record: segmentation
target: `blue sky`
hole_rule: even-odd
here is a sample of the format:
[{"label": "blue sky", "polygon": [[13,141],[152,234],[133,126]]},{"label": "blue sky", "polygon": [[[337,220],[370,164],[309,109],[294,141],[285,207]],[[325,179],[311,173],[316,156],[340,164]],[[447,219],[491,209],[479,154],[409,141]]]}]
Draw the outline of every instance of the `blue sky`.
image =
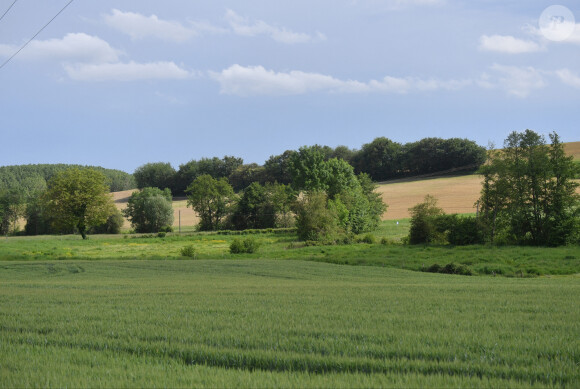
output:
[{"label": "blue sky", "polygon": [[[78,1],[74,1],[38,37],[0,70],[0,165],[39,163],[73,163],[103,166],[132,172],[146,162],[169,162],[176,168],[192,159],[229,155],[240,156],[247,162],[263,163],[270,155],[316,143],[332,146],[345,145],[355,149],[381,135],[402,143],[432,136],[470,138],[485,147],[491,142],[499,146],[511,131],[529,128],[544,134],[556,130],[565,141],[580,141],[580,3],[576,1],[508,0],[424,0],[196,1]],[[18,0],[0,21],[0,63],[12,55],[69,1]],[[553,25],[539,23],[545,9],[558,3],[573,15],[546,12]],[[10,7],[14,0],[0,0],[0,16]]]}]

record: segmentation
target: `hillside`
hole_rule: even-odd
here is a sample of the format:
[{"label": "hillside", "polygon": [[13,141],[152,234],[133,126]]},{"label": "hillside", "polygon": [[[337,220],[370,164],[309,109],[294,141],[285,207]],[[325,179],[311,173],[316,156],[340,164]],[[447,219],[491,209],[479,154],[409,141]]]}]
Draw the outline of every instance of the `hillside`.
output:
[{"label": "hillside", "polygon": [[[377,190],[381,194],[384,201],[389,207],[382,220],[397,220],[409,217],[409,208],[423,201],[425,195],[430,194],[437,198],[440,206],[447,213],[476,213],[476,208],[475,204],[480,195],[482,177],[476,174],[457,176],[433,177],[415,180],[411,179],[380,184]],[[193,209],[187,207],[185,198],[176,198],[173,204],[175,218],[174,223],[175,228],[179,225],[179,215],[181,211],[181,227],[192,227],[199,221]],[[133,190],[113,193],[115,202],[119,209],[123,209],[129,197]],[[580,161],[580,142],[565,143],[566,154],[574,156],[575,160]],[[130,224],[126,222],[124,227],[129,228]]]}]

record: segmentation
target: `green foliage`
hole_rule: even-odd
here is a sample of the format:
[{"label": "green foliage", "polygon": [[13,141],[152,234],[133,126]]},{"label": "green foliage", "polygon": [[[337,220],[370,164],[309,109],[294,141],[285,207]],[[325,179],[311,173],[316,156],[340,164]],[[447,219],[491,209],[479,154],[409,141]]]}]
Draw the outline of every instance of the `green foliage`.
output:
[{"label": "green foliage", "polygon": [[244,239],[235,238],[231,243],[229,249],[231,254],[254,253],[258,250],[261,245],[254,237],[248,237]]},{"label": "green foliage", "polygon": [[158,188],[146,187],[139,191],[133,192],[128,201],[127,207],[123,211],[124,216],[130,221],[136,232],[147,233],[160,231],[164,227],[172,224],[174,219],[174,214],[172,206],[172,197],[169,189],[162,190]]},{"label": "green foliage", "polygon": [[173,184],[175,174],[176,174],[175,170],[170,163],[156,162],[158,163],[147,163],[137,168],[133,174],[139,189],[150,187],[158,188],[162,189],[171,188]]},{"label": "green foliage", "polygon": [[291,225],[290,216],[291,207],[296,199],[296,195],[290,186],[277,184],[267,184],[263,186],[258,183],[254,182],[247,187],[238,199],[230,216],[228,224],[234,229],[240,230],[251,229],[260,229],[282,227],[287,227]]},{"label": "green foliage", "polygon": [[124,219],[122,214],[119,210],[115,208],[104,224],[97,226],[95,226],[90,229],[90,233],[97,234],[120,234],[124,223]]},{"label": "green foliage", "polygon": [[24,216],[25,208],[25,200],[22,194],[18,191],[14,189],[8,190],[2,189],[4,190],[0,190],[0,234],[5,235],[16,231],[17,222],[20,217]]},{"label": "green foliage", "polygon": [[485,162],[486,158],[486,153],[485,149],[474,142],[466,139],[454,138],[449,139],[433,138],[425,138],[420,141],[404,145],[405,163],[404,171],[411,175],[432,173],[462,167],[471,166],[470,170],[475,170]]},{"label": "green foliage", "polygon": [[216,179],[224,178],[228,179],[237,169],[243,165],[243,159],[231,156],[225,156],[221,159],[216,157],[210,158],[202,158],[200,161],[194,160],[180,166],[174,180],[173,192],[177,194],[186,193],[186,189],[194,180],[203,175],[208,175]]},{"label": "green foliage", "polygon": [[321,146],[317,145],[308,147],[306,146],[300,147],[298,152],[291,155],[289,161],[289,167],[292,178],[292,185],[296,190],[313,191],[324,191],[328,190],[331,173],[328,166]]},{"label": "green foliage", "polygon": [[409,232],[409,244],[421,244],[439,242],[444,241],[444,236],[438,228],[435,222],[437,216],[443,215],[443,210],[437,206],[437,201],[432,195],[426,195],[423,203],[420,203],[409,209],[411,216],[411,224]]},{"label": "green foliage", "polygon": [[445,230],[447,233],[446,237],[448,242],[453,245],[464,245],[481,244],[485,243],[485,238],[482,225],[474,216],[461,216],[454,214],[452,215],[445,215],[449,217],[447,226]]},{"label": "green foliage", "polygon": [[335,239],[340,231],[338,223],[339,217],[336,209],[328,204],[325,192],[309,192],[297,201],[295,208],[296,218],[296,223],[298,238],[303,241],[330,241]]},{"label": "green foliage", "polygon": [[181,256],[186,257],[194,258],[196,254],[196,250],[194,245],[192,244],[191,244],[182,248],[180,252]]},{"label": "green foliage", "polygon": [[26,206],[25,216],[26,220],[25,231],[26,235],[42,235],[52,233],[52,226],[53,222],[45,209],[47,208],[44,199],[44,195],[40,194],[38,197],[34,197],[30,199]]},{"label": "green foliage", "polygon": [[484,180],[481,197],[482,213],[487,226],[486,233],[490,241],[520,244],[549,245],[561,245],[571,242],[580,229],[578,221],[580,214],[580,197],[575,191],[579,184],[573,181],[576,171],[572,158],[566,156],[557,134],[550,134],[551,145],[546,145],[545,138],[530,130],[521,133],[513,132],[506,139],[503,150],[489,152],[489,162],[482,169]]},{"label": "green foliage", "polygon": [[419,141],[402,145],[383,137],[375,138],[371,143],[363,145],[361,149],[352,160],[357,172],[367,172],[374,181],[382,181],[402,176],[409,176],[426,174],[454,169],[476,170],[485,160],[485,149],[474,142],[466,139],[453,138],[449,139],[433,138],[425,138]]},{"label": "green foliage", "polygon": [[402,160],[401,156],[402,150],[402,145],[384,137],[375,138],[371,143],[364,144],[359,152],[355,155],[353,163],[358,172],[362,172],[366,173],[376,181],[382,181],[397,176],[402,169]]},{"label": "green foliage", "polygon": [[100,167],[62,164],[39,164],[37,165],[26,165],[6,166],[0,167],[0,188],[9,188],[18,190],[27,198],[35,197],[39,192],[43,192],[47,186],[47,182],[57,173],[71,168],[88,169],[96,170],[102,173],[107,177],[106,181],[110,188],[110,191],[121,191],[135,188],[136,186],[133,176],[123,171],[111,169],[107,169]]},{"label": "green foliage", "polygon": [[188,198],[187,205],[192,207],[196,211],[200,218],[199,229],[203,231],[212,231],[221,229],[225,220],[231,211],[231,206],[235,199],[234,190],[225,178],[216,179],[209,175],[205,174],[196,178],[191,185],[187,188]]},{"label": "green foliage", "polygon": [[[382,214],[387,210],[379,194],[374,192],[376,187],[371,181],[368,175],[355,176],[353,168],[344,160],[335,158],[325,159],[325,154],[320,146],[302,147],[299,153],[292,155],[291,164],[295,188],[301,189],[307,192],[325,192],[329,203],[325,206],[329,211],[315,213],[316,215],[326,218],[331,214],[337,219],[331,223],[327,220],[320,222],[327,227],[322,230],[328,230],[330,225],[337,225],[342,232],[358,234],[371,231],[377,227]],[[325,233],[321,234],[314,232],[317,228],[313,228],[314,221],[306,221],[314,216],[304,216],[299,223],[306,223],[297,229],[301,231],[311,231],[307,233],[300,233],[303,240],[313,240],[328,239],[329,235]],[[304,203],[298,207],[304,209]]]},{"label": "green foliage", "polygon": [[233,188],[237,192],[243,190],[253,183],[261,183],[265,182],[265,168],[255,163],[238,166],[229,176],[228,179]]},{"label": "green foliage", "polygon": [[469,276],[473,275],[473,272],[468,266],[461,264],[458,265],[454,263],[450,263],[444,266],[440,266],[439,264],[435,263],[425,270],[428,272],[448,274],[465,275]]},{"label": "green foliage", "polygon": [[114,213],[115,209],[104,174],[96,170],[72,168],[58,173],[49,181],[47,191],[45,195],[47,217],[52,221],[54,228],[58,231],[69,231],[75,227],[84,239],[89,228],[100,225],[106,222],[110,215]]},{"label": "green foliage", "polygon": [[265,180],[272,183],[276,182],[278,183],[287,185],[292,183],[292,175],[291,171],[290,162],[292,155],[296,153],[296,151],[290,150],[286,150],[283,154],[270,156],[268,160],[264,164],[264,168]]}]

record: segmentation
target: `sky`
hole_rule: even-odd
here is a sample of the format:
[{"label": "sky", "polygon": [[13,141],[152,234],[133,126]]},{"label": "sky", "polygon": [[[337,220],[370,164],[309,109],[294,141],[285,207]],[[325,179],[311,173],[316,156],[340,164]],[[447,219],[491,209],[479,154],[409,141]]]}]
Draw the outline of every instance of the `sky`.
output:
[{"label": "sky", "polygon": [[[357,149],[379,136],[403,143],[431,137],[472,139],[482,146],[501,145],[510,132],[531,129],[546,136],[555,130],[564,141],[580,141],[580,3],[576,0],[413,0],[319,0],[269,1],[194,0],[140,1],[0,0],[0,151],[0,166],[36,163],[65,163],[100,166],[131,172],[147,162],[170,162],[176,169],[191,160],[232,155],[261,165],[271,156],[306,145],[346,146]],[[16,55],[9,59],[37,33],[36,37]]]}]

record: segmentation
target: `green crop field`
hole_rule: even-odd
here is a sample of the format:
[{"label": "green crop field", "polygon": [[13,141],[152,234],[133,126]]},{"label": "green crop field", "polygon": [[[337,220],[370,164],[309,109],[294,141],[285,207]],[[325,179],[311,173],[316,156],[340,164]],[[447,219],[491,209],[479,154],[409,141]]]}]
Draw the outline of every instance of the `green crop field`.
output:
[{"label": "green crop field", "polygon": [[236,387],[393,387],[578,387],[580,383],[580,279],[574,276],[545,278],[464,277],[367,266],[348,266],[299,261],[247,260],[186,260],[12,261],[0,263],[0,387]]},{"label": "green crop field", "polygon": [[[9,237],[0,239],[0,387],[523,387],[580,387],[580,248],[576,246],[553,248],[478,246],[405,246],[399,242],[408,233],[409,221],[384,221],[374,235],[375,243],[309,247],[296,240],[295,232],[265,231],[244,235],[208,233],[96,236],[84,241],[78,236]],[[231,241],[252,237],[262,245],[257,253],[236,255],[228,253]],[[466,266],[474,276],[425,273],[433,264]],[[194,258],[180,256],[182,248],[193,246]]]}]

